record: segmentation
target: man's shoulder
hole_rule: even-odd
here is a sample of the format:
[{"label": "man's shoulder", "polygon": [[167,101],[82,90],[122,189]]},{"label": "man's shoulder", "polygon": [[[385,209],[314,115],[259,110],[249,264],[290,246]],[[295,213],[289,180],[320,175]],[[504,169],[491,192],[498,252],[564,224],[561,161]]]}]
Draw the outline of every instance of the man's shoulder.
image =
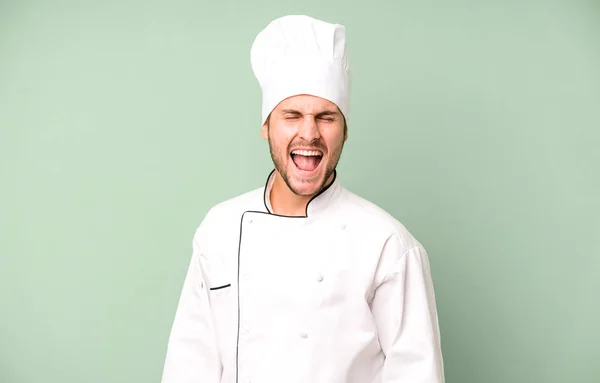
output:
[{"label": "man's shoulder", "polygon": [[263,198],[264,192],[264,187],[260,187],[249,191],[231,198],[221,201],[210,207],[206,214],[200,223],[197,229],[196,235],[202,233],[217,233],[228,227],[239,223],[244,212],[249,211],[266,211]]},{"label": "man's shoulder", "polygon": [[222,218],[228,218],[233,215],[239,217],[246,211],[266,211],[266,208],[264,204],[264,187],[257,188],[231,198],[222,201],[212,206],[207,213],[207,218],[215,219]]},{"label": "man's shoulder", "polygon": [[344,189],[344,196],[342,206],[341,206],[347,217],[361,231],[381,234],[385,237],[397,236],[406,247],[420,247],[422,246],[401,221],[379,205],[372,201],[349,190]]},{"label": "man's shoulder", "polygon": [[213,206],[210,210],[213,214],[223,214],[236,213],[234,214],[242,213],[246,211],[265,211],[266,209],[264,202],[264,187],[260,187],[228,199],[222,201]]}]

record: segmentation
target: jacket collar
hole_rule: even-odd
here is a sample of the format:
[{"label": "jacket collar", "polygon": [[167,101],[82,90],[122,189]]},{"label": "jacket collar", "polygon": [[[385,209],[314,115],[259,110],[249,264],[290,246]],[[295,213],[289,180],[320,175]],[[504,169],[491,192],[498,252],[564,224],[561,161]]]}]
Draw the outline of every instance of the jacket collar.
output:
[{"label": "jacket collar", "polygon": [[[304,218],[308,217],[313,218],[326,210],[337,202],[341,193],[341,186],[337,174],[337,170],[335,170],[333,181],[326,187],[317,194],[308,202],[306,210],[306,217],[293,217],[296,218]],[[270,194],[276,175],[275,169],[269,174],[264,191],[264,203],[268,213],[274,215],[270,200]]]}]

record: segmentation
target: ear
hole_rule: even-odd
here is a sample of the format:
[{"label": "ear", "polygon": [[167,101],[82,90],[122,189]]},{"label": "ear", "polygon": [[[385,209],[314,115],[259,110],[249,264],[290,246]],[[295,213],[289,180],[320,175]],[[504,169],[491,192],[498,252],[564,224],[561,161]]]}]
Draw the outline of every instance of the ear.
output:
[{"label": "ear", "polygon": [[346,121],[344,121],[344,142],[346,142],[348,138],[348,127]]},{"label": "ear", "polygon": [[268,122],[266,122],[262,125],[261,134],[262,138],[266,140],[268,140]]},{"label": "ear", "polygon": [[343,126],[344,132],[344,140],[342,141],[346,142],[348,138],[348,126],[346,118],[339,108],[338,109],[339,112],[342,116],[342,120],[344,127]]}]

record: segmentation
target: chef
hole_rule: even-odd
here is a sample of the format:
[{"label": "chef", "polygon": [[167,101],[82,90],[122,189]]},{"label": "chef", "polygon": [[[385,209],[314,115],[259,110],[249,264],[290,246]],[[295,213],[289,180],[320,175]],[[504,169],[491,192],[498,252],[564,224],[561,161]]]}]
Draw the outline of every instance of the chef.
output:
[{"label": "chef", "polygon": [[286,16],[273,21],[257,35],[251,50],[251,65],[262,91],[262,135],[268,142],[275,169],[267,177],[265,186],[211,207],[193,237],[193,251],[170,336],[162,379],[164,383],[443,383],[444,379],[438,320],[427,252],[404,226],[379,207],[344,188],[335,169],[348,135],[349,95],[349,66],[346,51],[345,27],[304,16]]}]

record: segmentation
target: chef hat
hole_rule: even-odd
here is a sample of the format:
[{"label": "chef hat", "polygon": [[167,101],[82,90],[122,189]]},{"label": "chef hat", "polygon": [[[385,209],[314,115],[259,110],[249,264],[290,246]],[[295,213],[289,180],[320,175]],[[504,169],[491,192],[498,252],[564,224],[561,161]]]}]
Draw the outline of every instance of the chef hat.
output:
[{"label": "chef hat", "polygon": [[252,68],[262,90],[262,123],[264,123],[274,108],[283,100],[294,95],[307,94],[324,98],[336,104],[347,119],[349,109],[349,64],[346,56],[345,29],[343,25],[329,23],[306,16],[291,15],[282,17],[271,22],[257,36],[252,46],[251,53]]}]

